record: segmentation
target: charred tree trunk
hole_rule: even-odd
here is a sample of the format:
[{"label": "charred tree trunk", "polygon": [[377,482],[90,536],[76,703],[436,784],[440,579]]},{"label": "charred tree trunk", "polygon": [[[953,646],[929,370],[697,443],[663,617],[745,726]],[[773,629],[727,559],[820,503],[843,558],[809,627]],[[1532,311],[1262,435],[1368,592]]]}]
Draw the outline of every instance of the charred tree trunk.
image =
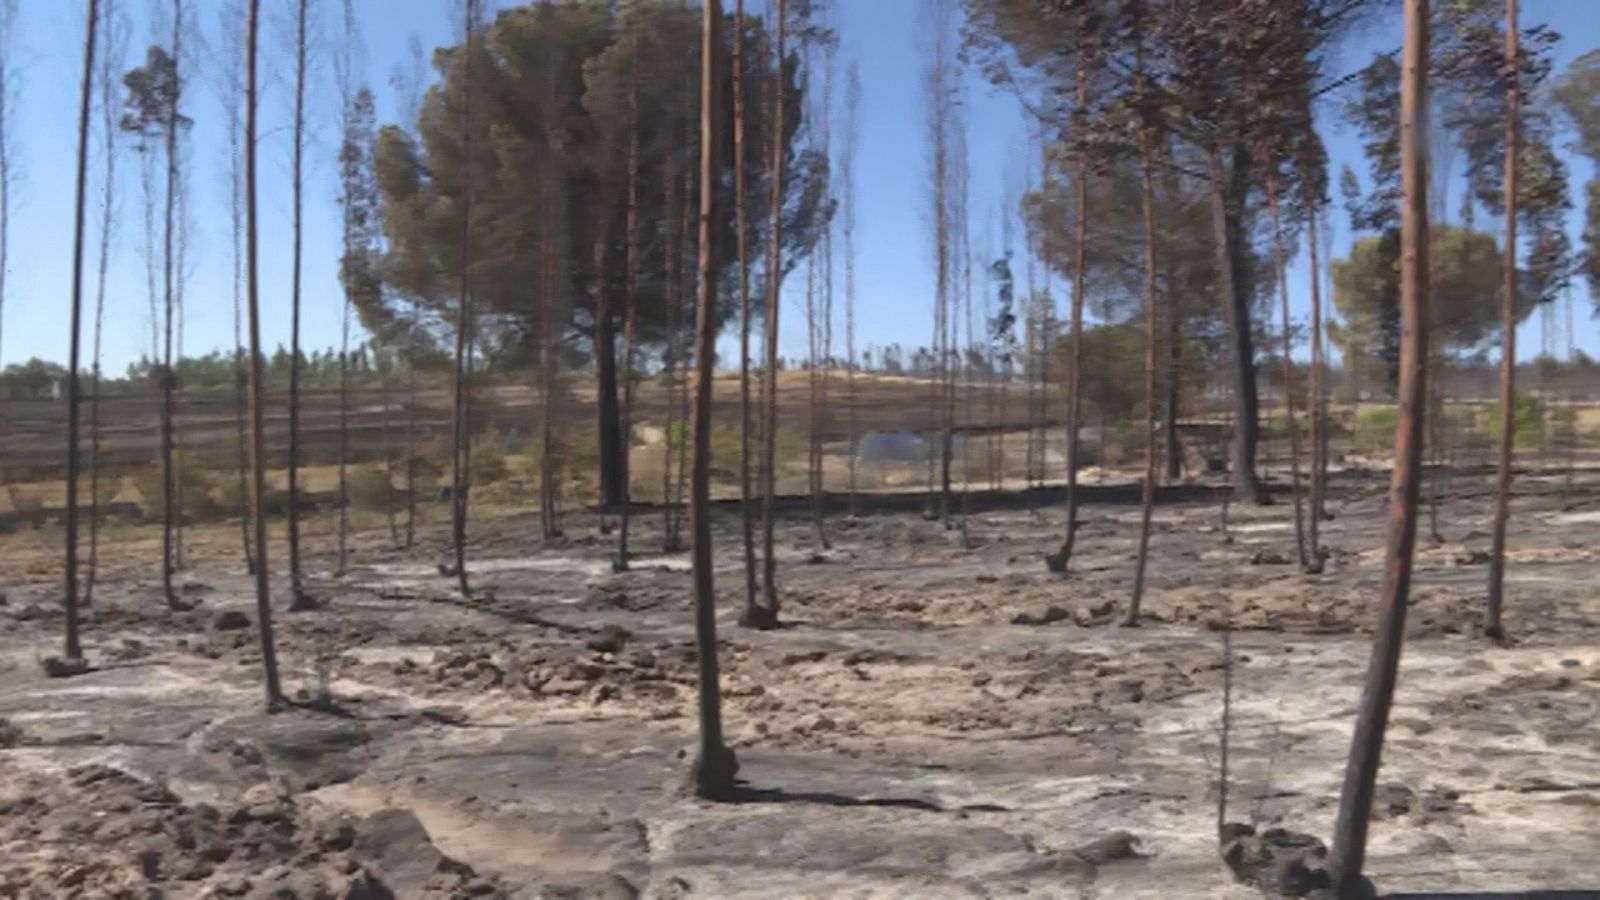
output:
[{"label": "charred tree trunk", "polygon": [[1518,173],[1517,166],[1519,135],[1520,100],[1517,0],[1506,0],[1505,69],[1507,73],[1504,178],[1505,233],[1502,300],[1502,345],[1499,380],[1500,408],[1498,459],[1485,631],[1485,637],[1496,641],[1504,639],[1502,619],[1506,534],[1509,515],[1514,439],[1515,363],[1516,329]]},{"label": "charred tree trunk", "polygon": [[1310,386],[1312,465],[1307,543],[1315,565],[1319,568],[1325,563],[1319,535],[1325,501],[1327,458],[1327,407],[1324,399],[1327,390],[1325,364],[1323,353],[1323,324],[1320,269],[1320,242],[1318,224],[1318,203],[1309,179],[1303,179],[1307,214],[1307,238],[1310,268],[1311,325],[1311,359]]},{"label": "charred tree trunk", "polygon": [[470,170],[471,118],[473,91],[472,56],[474,49],[476,0],[465,0],[465,32],[463,57],[464,99],[460,125],[463,147],[463,164],[468,170],[463,180],[459,227],[462,250],[460,264],[453,373],[451,496],[453,564],[446,567],[446,573],[456,576],[462,596],[471,596],[466,560],[467,492],[469,488],[470,446],[470,416],[469,412],[470,376],[471,284],[470,280],[472,183]]},{"label": "charred tree trunk", "polygon": [[735,0],[734,31],[732,46],[732,77],[735,214],[740,320],[740,456],[739,465],[742,541],[745,577],[745,617],[753,617],[756,611],[758,584],[755,551],[753,508],[751,494],[751,425],[752,421],[750,332],[751,321],[745,157],[746,147],[746,110],[744,94],[745,65],[744,60],[744,0]]},{"label": "charred tree trunk", "polygon": [[1301,445],[1295,405],[1290,314],[1284,245],[1279,211],[1276,176],[1269,168],[1266,185],[1273,235],[1275,277],[1279,288],[1282,326],[1282,362],[1286,420],[1290,446],[1291,485],[1293,500],[1294,524],[1297,555],[1303,571],[1311,574],[1321,570],[1320,559],[1308,548],[1305,536],[1300,466]]},{"label": "charred tree trunk", "polygon": [[[100,56],[98,79],[102,96],[104,170],[92,355],[92,393],[90,397],[90,435],[91,451],[89,553],[84,590],[80,602],[81,607],[91,606],[97,580],[102,462],[101,455],[100,407],[102,384],[102,341],[106,292],[114,227],[117,117],[115,105],[111,101],[116,82],[115,59],[120,45],[112,31],[113,4],[108,0],[100,9],[100,25],[104,32],[104,51]],[[235,309],[237,314],[239,299],[235,290]]]},{"label": "charred tree trunk", "polygon": [[[168,609],[180,610],[186,605],[176,594],[172,578],[175,568],[174,524],[177,511],[174,471],[174,399],[176,376],[173,354],[173,334],[175,310],[173,240],[177,182],[177,97],[173,96],[165,117],[166,188],[163,262],[164,266],[164,343],[162,357],[161,441],[163,496],[163,590]],[[177,71],[181,57],[181,1],[174,0],[173,47],[174,87],[182,83]]]},{"label": "charred tree trunk", "polygon": [[[1155,208],[1149,126],[1141,123],[1137,137],[1141,174],[1141,202],[1145,249],[1145,378],[1144,391],[1146,430],[1144,480],[1141,499],[1140,531],[1131,601],[1122,624],[1129,627],[1138,626],[1147,569],[1156,479],[1156,383],[1158,352],[1158,294]],[[1140,96],[1137,101],[1143,106],[1144,53],[1143,36],[1141,31],[1136,38],[1136,82]],[[1143,7],[1137,10],[1142,21]]]},{"label": "charred tree trunk", "polygon": [[764,353],[762,411],[762,460],[760,472],[763,502],[762,517],[762,580],[763,606],[746,611],[743,623],[754,628],[767,629],[776,628],[780,609],[774,548],[776,506],[775,487],[775,441],[777,429],[777,367],[780,291],[782,276],[782,200],[784,193],[784,154],[783,150],[784,96],[782,73],[784,68],[787,8],[787,0],[776,0],[776,48],[774,106],[771,125],[772,151],[772,182],[769,209],[771,219],[767,265],[767,291],[764,330]]},{"label": "charred tree trunk", "polygon": [[623,340],[622,396],[619,435],[621,444],[617,480],[621,508],[617,552],[612,566],[615,572],[627,571],[629,564],[628,538],[631,519],[631,465],[632,415],[635,385],[634,369],[638,266],[638,193],[640,144],[639,131],[640,43],[639,10],[630,9],[630,31],[632,46],[628,108],[629,138],[627,163],[626,258]]},{"label": "charred tree trunk", "polygon": [[257,54],[260,0],[249,0],[248,18],[245,134],[244,138],[248,323],[250,350],[250,449],[252,476],[252,503],[253,525],[257,554],[255,580],[260,642],[267,707],[272,710],[283,702],[276,661],[270,595],[265,498],[263,371],[259,318],[259,287],[256,172],[257,96]]},{"label": "charred tree trunk", "polygon": [[99,22],[98,0],[89,0],[80,106],[74,229],[72,290],[69,342],[69,363],[67,373],[67,408],[65,547],[64,574],[65,641],[63,657],[56,661],[54,674],[80,673],[87,670],[80,643],[78,613],[78,485],[80,468],[79,425],[80,389],[79,379],[83,282],[83,267],[90,109],[92,102],[96,40]]},{"label": "charred tree trunk", "polygon": [[612,299],[605,272],[605,236],[602,228],[594,250],[596,273],[596,314],[593,335],[597,383],[597,429],[600,445],[599,473],[600,505],[602,525],[607,515],[622,503],[621,481],[624,476],[626,445],[626,437],[622,431],[617,368],[615,315],[611,306]]},{"label": "charred tree trunk", "polygon": [[291,277],[291,337],[289,382],[288,491],[288,537],[291,586],[290,612],[312,609],[316,604],[304,589],[300,555],[300,495],[298,483],[299,456],[300,368],[300,331],[303,216],[303,176],[305,71],[307,42],[307,0],[298,0],[296,20],[296,67],[293,121],[293,160],[292,164],[293,242]]},{"label": "charred tree trunk", "polygon": [[[1213,146],[1209,153],[1211,206],[1219,295],[1229,333],[1228,339],[1233,381],[1234,432],[1231,443],[1234,493],[1244,498],[1264,500],[1265,494],[1253,468],[1258,435],[1256,391],[1248,297],[1240,283],[1243,248],[1236,246],[1239,211],[1229,209],[1230,197],[1241,199],[1230,188],[1230,180],[1224,167],[1220,148]],[[1246,166],[1244,161],[1235,158],[1232,167],[1236,174]],[[1245,152],[1236,148],[1236,155]]]},{"label": "charred tree trunk", "polygon": [[721,79],[718,28],[720,21],[720,0],[705,0],[703,8],[703,35],[701,53],[701,110],[698,297],[696,323],[695,385],[693,395],[693,467],[690,505],[696,609],[696,637],[699,665],[700,748],[693,771],[695,794],[705,798],[725,798],[732,793],[738,766],[734,753],[724,742],[721,717],[711,538],[710,473],[711,413],[715,344],[714,313],[716,264],[715,229],[718,158],[717,86]]},{"label": "charred tree trunk", "polygon": [[[1087,237],[1087,180],[1089,176],[1087,154],[1080,137],[1076,158],[1073,278],[1070,317],[1070,356],[1067,379],[1066,476],[1066,519],[1063,540],[1057,551],[1046,558],[1048,570],[1062,574],[1067,571],[1074,547],[1078,513],[1077,476],[1080,460],[1082,339]],[[1087,106],[1087,74],[1084,63],[1080,59],[1076,76],[1076,124],[1080,125]],[[1082,21],[1077,25],[1081,37]]]},{"label": "charred tree trunk", "polygon": [[1386,575],[1372,653],[1345,774],[1329,863],[1332,886],[1340,898],[1363,896],[1371,890],[1362,877],[1367,832],[1385,730],[1392,703],[1402,645],[1415,540],[1427,391],[1429,262],[1429,226],[1426,209],[1427,171],[1425,123],[1427,96],[1428,34],[1428,0],[1405,0],[1401,90],[1402,268],[1401,278],[1403,327],[1400,402],[1390,494]]}]

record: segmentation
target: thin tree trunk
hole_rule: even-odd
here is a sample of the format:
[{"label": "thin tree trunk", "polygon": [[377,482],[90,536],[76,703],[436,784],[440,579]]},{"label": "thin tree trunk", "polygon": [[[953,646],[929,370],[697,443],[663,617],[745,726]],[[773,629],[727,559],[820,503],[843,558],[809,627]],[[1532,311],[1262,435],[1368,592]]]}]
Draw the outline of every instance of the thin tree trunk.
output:
[{"label": "thin tree trunk", "polygon": [[[1243,180],[1247,167],[1236,158],[1232,164],[1232,180],[1225,171],[1220,148],[1213,144],[1209,153],[1213,228],[1215,232],[1220,297],[1228,326],[1233,384],[1234,433],[1231,447],[1234,493],[1259,503],[1269,502],[1255,471],[1255,459],[1259,428],[1257,420],[1258,409],[1248,294],[1240,288],[1244,264],[1241,235],[1235,234],[1241,211],[1229,209],[1230,193],[1236,203],[1242,200]],[[1235,148],[1235,157],[1246,154],[1244,148]]]},{"label": "thin tree trunk", "polygon": [[735,217],[740,315],[740,453],[739,470],[742,541],[745,575],[745,618],[753,617],[756,610],[758,583],[755,553],[753,506],[751,496],[751,357],[750,352],[751,298],[750,294],[745,160],[746,146],[746,110],[744,94],[745,67],[744,54],[744,0],[735,0],[734,29],[732,48],[732,75]]},{"label": "thin tree trunk", "polygon": [[463,76],[464,100],[460,125],[465,175],[462,186],[460,228],[461,254],[455,342],[452,417],[452,537],[453,563],[446,571],[455,576],[463,597],[471,597],[471,591],[466,564],[466,543],[468,472],[470,464],[470,429],[468,404],[470,373],[471,284],[470,279],[471,247],[471,104],[473,93],[472,55],[474,47],[476,0],[465,0]]},{"label": "thin tree trunk", "polygon": [[[1070,336],[1071,345],[1067,387],[1068,397],[1066,440],[1066,521],[1062,543],[1056,553],[1046,556],[1047,568],[1053,572],[1066,572],[1073,552],[1078,513],[1077,476],[1080,460],[1081,393],[1081,364],[1087,233],[1087,180],[1089,176],[1086,151],[1080,144],[1076,156],[1073,282],[1072,286]],[[1087,74],[1084,62],[1080,60],[1077,67],[1076,80],[1076,118],[1080,124],[1087,106]],[[1077,25],[1080,33],[1083,27],[1081,20]]]},{"label": "thin tree trunk", "polygon": [[855,161],[859,136],[860,81],[858,68],[853,62],[847,72],[846,93],[846,137],[841,169],[843,197],[843,229],[845,262],[846,386],[848,481],[848,514],[854,518],[858,513],[859,429],[856,387],[857,362],[855,336],[855,310],[856,298],[855,265],[856,196],[855,181]]},{"label": "thin tree trunk", "polygon": [[1505,241],[1504,245],[1502,315],[1502,345],[1499,386],[1500,402],[1499,441],[1492,545],[1490,561],[1485,637],[1497,641],[1505,638],[1502,620],[1506,536],[1511,492],[1514,431],[1516,316],[1517,193],[1518,187],[1517,155],[1519,139],[1520,97],[1518,67],[1518,0],[1505,0],[1505,71],[1510,73],[1507,78],[1506,142],[1504,168]]},{"label": "thin tree trunk", "polygon": [[411,317],[408,335],[407,361],[408,400],[406,410],[406,458],[405,463],[406,519],[403,547],[408,550],[414,546],[417,502],[416,465],[418,451],[417,444],[417,416],[419,400],[418,364],[420,356],[419,347],[422,331],[420,297],[414,295],[411,300]]},{"label": "thin tree trunk", "polygon": [[106,0],[100,11],[100,22],[104,32],[105,47],[98,64],[102,111],[103,149],[105,163],[100,230],[92,357],[93,392],[90,398],[91,483],[90,539],[86,579],[81,606],[90,607],[97,579],[102,465],[100,453],[101,446],[100,409],[102,382],[101,352],[107,280],[115,222],[114,217],[117,118],[116,107],[111,100],[116,83],[115,58],[120,43],[112,31],[114,8],[111,0]]},{"label": "thin tree trunk", "polygon": [[785,94],[784,77],[787,0],[776,0],[776,43],[774,109],[771,126],[772,184],[769,206],[771,218],[767,267],[767,289],[764,346],[761,477],[763,502],[762,519],[762,582],[764,607],[758,612],[748,610],[743,624],[762,629],[776,628],[780,608],[777,584],[774,539],[776,506],[775,487],[775,441],[777,429],[777,367],[780,289],[783,273],[781,253],[784,182],[784,150],[783,146]]},{"label": "thin tree trunk", "polygon": [[705,798],[724,798],[732,793],[738,765],[732,750],[725,744],[722,731],[712,558],[709,486],[713,368],[716,336],[713,324],[717,265],[714,227],[718,162],[717,85],[720,81],[718,28],[721,16],[720,0],[705,0],[703,10],[701,101],[699,234],[696,376],[693,397],[693,468],[690,504],[696,608],[696,637],[699,672],[700,750],[694,766],[695,794]]},{"label": "thin tree trunk", "polygon": [[78,614],[78,532],[79,428],[80,387],[79,381],[83,280],[83,267],[90,109],[92,102],[96,40],[99,22],[98,0],[88,0],[83,75],[80,104],[74,230],[72,291],[67,380],[68,419],[67,424],[64,588],[65,608],[65,643],[63,657],[56,663],[59,674],[79,673],[88,670],[80,642]]},{"label": "thin tree trunk", "polygon": [[1405,0],[1401,93],[1402,264],[1401,293],[1403,323],[1399,412],[1389,506],[1389,526],[1384,588],[1368,671],[1344,779],[1329,862],[1332,885],[1340,898],[1364,896],[1371,886],[1363,884],[1362,871],[1373,796],[1402,647],[1415,539],[1427,391],[1429,262],[1426,136],[1421,130],[1427,113],[1428,0]]},{"label": "thin tree trunk", "polygon": [[1297,555],[1303,571],[1313,573],[1321,570],[1320,561],[1313,550],[1308,549],[1305,534],[1300,470],[1301,446],[1294,396],[1294,386],[1287,274],[1285,270],[1285,255],[1279,211],[1276,176],[1274,170],[1269,167],[1266,184],[1270,217],[1272,221],[1275,273],[1279,289],[1282,324],[1283,381],[1285,398],[1285,410],[1290,446],[1291,482]]},{"label": "thin tree trunk", "polygon": [[663,434],[662,503],[662,539],[664,552],[675,551],[672,478],[675,411],[674,400],[679,344],[681,298],[676,294],[680,281],[675,263],[680,255],[681,243],[673,228],[673,210],[678,204],[676,197],[676,179],[671,152],[667,151],[663,160],[663,295],[667,304],[667,330],[663,359],[663,395],[665,414],[665,428]]},{"label": "thin tree trunk", "polygon": [[1310,387],[1312,466],[1307,544],[1314,565],[1319,571],[1325,562],[1319,535],[1325,501],[1327,458],[1327,408],[1324,398],[1327,390],[1325,364],[1323,353],[1323,323],[1320,270],[1319,206],[1310,179],[1302,178],[1307,214],[1307,236],[1310,270],[1311,325],[1311,358]]},{"label": "thin tree trunk", "polygon": [[621,507],[617,553],[613,563],[613,571],[626,571],[629,566],[628,540],[631,517],[631,466],[632,418],[635,384],[634,369],[638,266],[638,196],[640,141],[639,137],[640,37],[640,10],[635,6],[629,10],[632,48],[630,68],[628,174],[626,225],[626,269],[622,390],[619,437],[622,446],[619,458],[618,485]]},{"label": "thin tree trunk", "polygon": [[256,170],[257,98],[257,53],[260,0],[249,0],[247,43],[246,122],[244,135],[248,321],[250,348],[250,441],[253,523],[257,552],[255,579],[260,642],[267,707],[272,710],[283,702],[276,661],[270,595],[265,498],[264,416],[262,356],[259,317],[259,291]]},{"label": "thin tree trunk", "polygon": [[1163,425],[1165,476],[1168,484],[1175,484],[1181,480],[1183,474],[1184,450],[1179,429],[1182,381],[1182,319],[1178,307],[1180,300],[1175,290],[1168,298],[1166,315],[1165,336],[1167,340],[1165,398],[1163,406]]},{"label": "thin tree trunk", "polygon": [[[174,470],[174,416],[175,362],[173,358],[174,298],[174,278],[173,239],[177,173],[177,96],[166,111],[166,185],[164,241],[164,331],[161,433],[163,496],[163,592],[169,609],[177,610],[186,606],[175,593],[172,577],[175,569],[174,522],[176,513]],[[174,87],[182,83],[178,70],[181,59],[181,0],[173,0],[173,47]]]},{"label": "thin tree trunk", "polygon": [[[1122,624],[1129,627],[1138,626],[1147,570],[1156,477],[1156,377],[1158,353],[1157,268],[1155,209],[1149,127],[1141,123],[1137,135],[1141,174],[1141,201],[1145,248],[1145,377],[1144,392],[1146,433],[1144,478],[1141,501],[1140,532],[1131,600]],[[1142,30],[1136,37],[1136,64],[1137,102],[1143,105],[1144,58]],[[1142,5],[1136,9],[1142,24]]]},{"label": "thin tree trunk", "polygon": [[695,274],[689,264],[693,225],[694,170],[685,160],[681,198],[681,242],[678,247],[678,270],[682,283],[679,295],[681,313],[689,313],[681,322],[679,344],[682,351],[679,363],[681,371],[677,384],[679,408],[679,419],[682,423],[677,454],[677,467],[674,485],[674,502],[670,505],[671,523],[670,553],[682,550],[682,536],[689,471],[691,412],[689,374],[694,363],[690,350],[693,333],[690,325],[693,315],[688,308],[691,297],[695,296]]},{"label": "thin tree trunk", "polygon": [[290,612],[314,609],[316,604],[304,589],[300,557],[299,433],[300,394],[299,389],[301,352],[300,345],[301,282],[303,246],[303,169],[305,73],[307,42],[307,0],[297,0],[295,96],[293,118],[293,156],[292,167],[293,241],[291,272],[291,345],[290,350],[288,464],[287,477],[288,499],[288,542],[291,585]]},{"label": "thin tree trunk", "polygon": [[402,546],[393,487],[394,467],[394,455],[392,417],[392,381],[394,356],[380,356],[384,351],[373,341],[373,357],[379,364],[382,416],[382,449],[384,460],[383,471],[385,479],[385,512],[393,546],[397,548]]}]

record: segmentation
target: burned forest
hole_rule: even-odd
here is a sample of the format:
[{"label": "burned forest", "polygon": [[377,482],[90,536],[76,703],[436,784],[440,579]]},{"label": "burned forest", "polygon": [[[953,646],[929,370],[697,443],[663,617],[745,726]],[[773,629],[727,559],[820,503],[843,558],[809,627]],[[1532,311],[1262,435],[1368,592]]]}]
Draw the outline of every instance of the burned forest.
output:
[{"label": "burned forest", "polygon": [[1600,129],[1600,32],[1578,0],[241,0],[0,0],[0,897],[373,898],[1600,897]]}]

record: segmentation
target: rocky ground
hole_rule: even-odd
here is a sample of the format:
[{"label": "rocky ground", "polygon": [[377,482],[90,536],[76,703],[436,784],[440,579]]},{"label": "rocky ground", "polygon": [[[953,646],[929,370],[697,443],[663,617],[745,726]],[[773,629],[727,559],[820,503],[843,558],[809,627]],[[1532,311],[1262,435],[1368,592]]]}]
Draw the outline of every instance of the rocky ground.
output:
[{"label": "rocky ground", "polygon": [[[295,708],[264,713],[252,587],[225,532],[197,535],[183,587],[194,611],[165,613],[149,537],[110,546],[84,633],[92,673],[50,681],[38,661],[59,650],[59,593],[48,543],[0,562],[0,897],[983,897],[1248,897],[1299,889],[1297,834],[1329,835],[1381,578],[1384,478],[1345,472],[1336,481],[1325,574],[1305,577],[1294,564],[1289,505],[1233,507],[1225,543],[1215,504],[1162,504],[1157,513],[1143,629],[1114,627],[1127,602],[1138,508],[1089,505],[1068,577],[1048,573],[1040,558],[1060,538],[1060,509],[977,512],[970,521],[970,549],[938,523],[903,514],[834,521],[831,550],[813,547],[806,521],[784,521],[778,538],[786,628],[759,633],[736,626],[743,579],[734,514],[716,523],[725,717],[745,781],[734,803],[699,802],[681,790],[695,736],[695,667],[687,558],[660,554],[660,514],[638,524],[633,570],[615,575],[593,519],[569,519],[567,538],[543,547],[529,518],[474,525],[472,601],[434,570],[442,532],[410,554],[388,548],[386,531],[359,535],[352,570],[336,579],[326,556],[310,557],[310,587],[325,610],[277,616],[280,657]],[[1480,638],[1489,502],[1487,479],[1458,477],[1440,516],[1441,543],[1422,542],[1367,869],[1384,892],[1600,891],[1600,479],[1523,479],[1512,525],[1506,645]],[[1230,688],[1227,860],[1218,851],[1218,793],[1224,681]]]}]

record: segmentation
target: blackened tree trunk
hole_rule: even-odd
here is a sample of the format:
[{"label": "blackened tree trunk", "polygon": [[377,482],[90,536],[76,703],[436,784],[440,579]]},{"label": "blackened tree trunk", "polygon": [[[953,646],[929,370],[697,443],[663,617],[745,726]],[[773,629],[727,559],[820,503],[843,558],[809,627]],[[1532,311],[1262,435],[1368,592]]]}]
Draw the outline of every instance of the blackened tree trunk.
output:
[{"label": "blackened tree trunk", "polygon": [[699,666],[700,749],[694,767],[695,794],[705,798],[725,798],[733,792],[738,765],[733,752],[724,742],[722,731],[712,558],[709,487],[713,369],[715,350],[714,307],[717,264],[715,241],[716,191],[720,161],[718,156],[717,87],[722,77],[717,29],[720,22],[720,0],[704,0],[702,51],[698,288],[695,381],[693,396],[693,461],[690,505],[696,609],[696,638]]},{"label": "blackened tree trunk", "polygon": [[1426,117],[1429,16],[1427,0],[1405,0],[1401,86],[1402,296],[1403,333],[1398,418],[1390,493],[1386,575],[1372,653],[1345,773],[1329,863],[1332,887],[1340,898],[1368,895],[1362,874],[1368,827],[1385,730],[1393,698],[1403,640],[1416,531],[1427,392],[1429,261],[1429,225],[1427,217],[1427,138],[1422,129]]},{"label": "blackened tree trunk", "polygon": [[300,343],[301,282],[303,247],[303,171],[305,71],[306,67],[308,0],[298,0],[296,8],[296,68],[293,116],[292,199],[293,235],[291,274],[291,345],[290,350],[287,483],[288,495],[287,527],[291,586],[290,612],[314,609],[317,603],[305,592],[300,557],[300,494],[298,485],[300,396],[299,387],[301,354]]},{"label": "blackened tree trunk", "polygon": [[1324,560],[1319,535],[1325,500],[1327,435],[1326,374],[1323,353],[1323,323],[1320,270],[1319,206],[1310,180],[1302,177],[1306,201],[1307,235],[1310,271],[1311,325],[1311,361],[1310,386],[1312,465],[1307,543],[1315,566],[1320,569]]},{"label": "blackened tree trunk", "polygon": [[[1082,336],[1087,242],[1088,166],[1087,153],[1080,135],[1076,157],[1073,278],[1070,317],[1070,357],[1067,377],[1066,480],[1067,506],[1063,540],[1057,551],[1046,558],[1047,568],[1053,572],[1066,572],[1073,552],[1078,515],[1077,476],[1080,460]],[[1084,61],[1080,59],[1077,69],[1075,127],[1081,126],[1087,107],[1087,74]],[[1081,37],[1082,21],[1077,27]]]},{"label": "blackened tree trunk", "polygon": [[[469,381],[470,377],[471,284],[470,280],[472,176],[469,168],[463,182],[459,227],[462,250],[460,264],[453,373],[451,494],[452,508],[452,539],[453,561],[445,570],[456,577],[462,596],[471,597],[471,592],[466,565],[466,544],[468,472],[470,465]],[[473,60],[476,13],[476,0],[465,0],[464,47],[462,62],[464,69],[464,98],[460,126],[464,166],[470,167],[471,110],[474,90]]]},{"label": "blackened tree trunk", "polygon": [[178,109],[181,81],[181,48],[182,14],[181,0],[173,0],[172,64],[173,70],[171,105],[165,112],[166,185],[164,239],[164,340],[162,358],[161,446],[163,493],[163,592],[169,609],[178,610],[187,606],[176,594],[172,578],[175,568],[174,523],[178,513],[174,477],[174,397],[176,386],[176,362],[173,357],[173,338],[175,302],[173,245],[177,182],[177,131],[180,126]]},{"label": "blackened tree trunk", "polygon": [[629,11],[630,21],[631,56],[628,116],[629,140],[627,160],[627,186],[625,283],[623,339],[622,393],[619,438],[623,445],[619,454],[618,486],[621,504],[617,554],[613,562],[613,571],[627,571],[629,555],[628,541],[631,518],[631,438],[635,380],[634,370],[638,267],[638,195],[640,156],[639,117],[639,98],[640,78],[639,59],[641,35],[639,9],[633,6]]},{"label": "blackened tree trunk", "polygon": [[257,609],[266,701],[270,710],[283,703],[276,661],[270,595],[265,502],[265,483],[263,370],[260,332],[256,170],[257,152],[257,55],[260,0],[249,0],[246,48],[245,132],[244,137],[248,324],[250,347],[250,447],[252,478],[252,514],[257,556],[255,570]]},{"label": "blackened tree trunk", "polygon": [[751,328],[751,296],[749,280],[749,265],[745,159],[746,145],[746,108],[744,94],[745,65],[744,56],[744,0],[735,0],[734,29],[732,48],[732,77],[735,214],[740,320],[740,454],[739,469],[742,539],[745,575],[745,617],[752,617],[756,609],[758,585],[755,551],[753,507],[751,493],[751,429],[752,419],[750,334]]},{"label": "blackened tree trunk", "polygon": [[859,139],[860,78],[857,63],[851,63],[846,76],[844,143],[840,169],[841,175],[845,277],[845,322],[846,334],[845,401],[847,421],[848,491],[848,514],[853,517],[858,513],[859,430],[856,388],[857,359],[855,337],[855,246],[856,215],[855,160]]},{"label": "blackened tree trunk", "polygon": [[781,74],[784,68],[787,7],[787,0],[776,0],[776,76],[774,111],[772,117],[772,180],[769,210],[771,218],[767,264],[767,291],[764,330],[764,354],[762,412],[762,461],[760,473],[762,484],[762,579],[763,605],[758,609],[747,610],[742,624],[763,629],[776,628],[779,608],[774,541],[776,507],[775,486],[775,441],[777,429],[777,367],[780,289],[783,271],[781,258],[782,224],[782,201],[784,185],[784,155],[782,138],[785,118]]},{"label": "blackened tree trunk", "polygon": [[90,109],[92,102],[96,40],[99,23],[98,0],[89,0],[80,105],[74,229],[72,290],[67,380],[67,416],[65,542],[64,578],[65,642],[63,657],[56,662],[54,674],[80,673],[87,669],[80,642],[78,615],[78,485],[80,470],[79,422],[80,392],[79,374],[83,283],[83,267]]},{"label": "blackened tree trunk", "polygon": [[1519,136],[1520,101],[1517,0],[1506,0],[1505,54],[1506,102],[1504,181],[1505,230],[1502,311],[1502,344],[1499,385],[1500,403],[1499,440],[1492,545],[1490,561],[1485,637],[1496,641],[1504,639],[1502,619],[1506,535],[1509,512],[1514,442],[1515,369],[1517,273],[1516,268],[1517,246],[1518,180],[1517,159]]},{"label": "blackened tree trunk", "polygon": [[1293,501],[1294,527],[1298,559],[1303,571],[1311,573],[1321,570],[1320,561],[1314,552],[1308,549],[1305,533],[1300,468],[1301,446],[1298,422],[1296,418],[1295,387],[1293,372],[1291,328],[1284,244],[1278,202],[1276,174],[1269,168],[1266,183],[1269,212],[1272,227],[1275,277],[1279,289],[1281,313],[1283,385],[1287,426],[1290,443],[1291,485]]},{"label": "blackened tree trunk", "polygon": [[113,237],[115,232],[116,136],[118,131],[116,107],[112,100],[116,83],[116,69],[121,43],[114,29],[114,5],[112,0],[104,0],[100,8],[104,44],[99,52],[98,78],[101,95],[104,167],[92,357],[92,393],[90,397],[90,454],[91,466],[90,491],[89,555],[81,606],[90,607],[97,579],[102,465],[100,451],[100,397],[102,386],[101,352],[107,282]]},{"label": "blackened tree trunk", "polygon": [[1249,293],[1244,282],[1245,248],[1240,245],[1242,209],[1237,208],[1244,198],[1240,182],[1249,166],[1247,150],[1235,147],[1231,165],[1232,179],[1224,166],[1221,148],[1214,146],[1209,150],[1210,188],[1218,289],[1229,333],[1228,338],[1233,378],[1234,432],[1231,443],[1234,494],[1265,503],[1266,495],[1254,469],[1258,432],[1257,411],[1258,407],[1251,331]]},{"label": "blackened tree trunk", "polygon": [[[1145,249],[1145,378],[1144,391],[1146,432],[1145,449],[1145,468],[1141,502],[1140,532],[1131,600],[1122,624],[1129,627],[1138,625],[1147,568],[1156,479],[1156,378],[1158,353],[1157,260],[1154,195],[1149,125],[1139,124],[1137,138],[1141,175],[1141,201]],[[1136,79],[1139,105],[1143,107],[1144,58],[1142,32],[1136,38]]]},{"label": "blackened tree trunk", "polygon": [[593,339],[597,382],[597,430],[600,447],[599,462],[600,509],[602,519],[622,503],[626,447],[626,438],[622,431],[616,353],[616,331],[610,286],[605,271],[604,228],[596,239],[595,258],[597,287],[596,294],[596,315]]},{"label": "blackened tree trunk", "polygon": [[667,306],[667,331],[663,359],[663,391],[665,414],[665,427],[663,435],[662,507],[663,551],[672,553],[677,547],[674,531],[675,521],[673,509],[673,450],[676,413],[674,400],[679,348],[681,298],[676,294],[680,281],[675,263],[681,256],[682,241],[673,228],[673,210],[678,204],[676,197],[676,178],[672,155],[669,150],[663,161],[663,290],[663,296]]}]

